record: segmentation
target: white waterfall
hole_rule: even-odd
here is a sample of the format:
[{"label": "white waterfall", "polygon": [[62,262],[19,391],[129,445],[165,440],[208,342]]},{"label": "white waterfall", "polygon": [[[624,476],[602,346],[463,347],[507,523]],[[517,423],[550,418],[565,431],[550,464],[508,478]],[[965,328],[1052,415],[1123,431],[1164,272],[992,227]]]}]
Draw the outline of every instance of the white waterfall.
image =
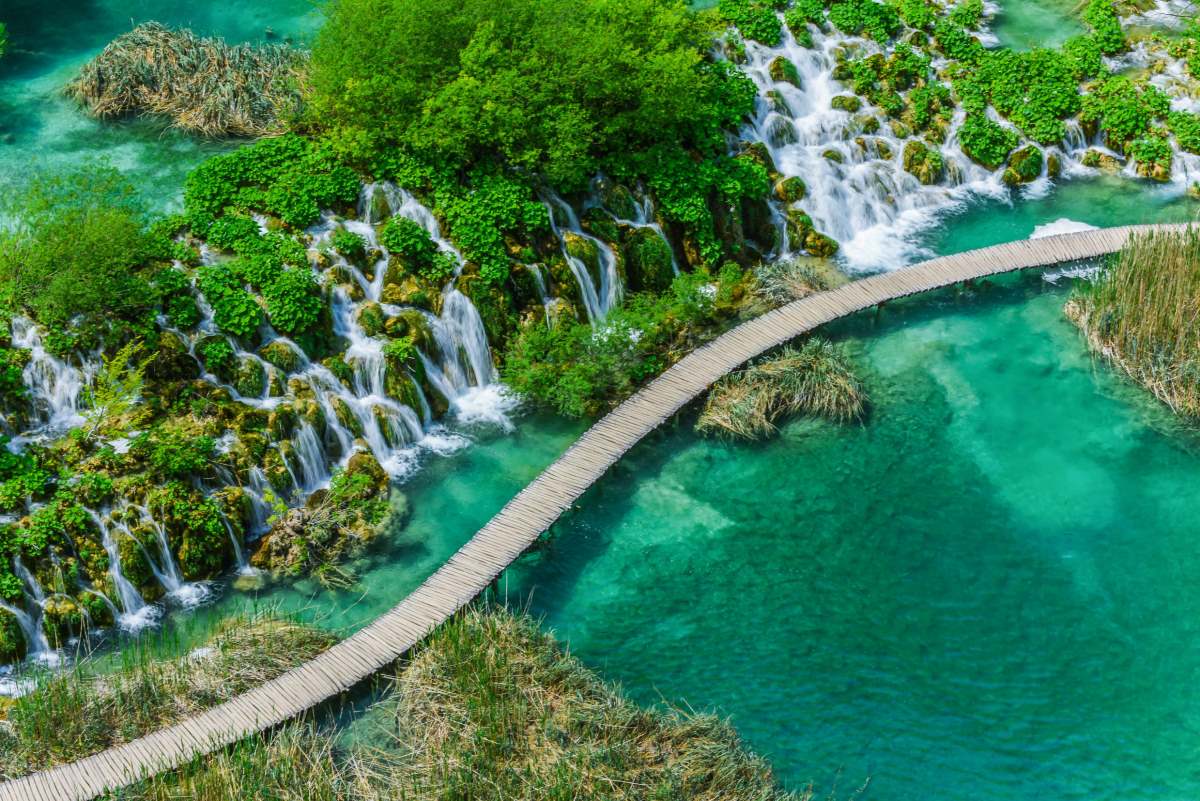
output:
[{"label": "white waterfall", "polygon": [[[549,193],[545,202],[553,234],[560,241],[562,253],[576,281],[590,323],[595,326],[602,322],[607,315],[621,300],[624,290],[617,268],[616,255],[607,243],[583,231],[574,209],[557,194]],[[566,233],[579,238],[595,247],[599,263],[598,276],[594,279],[587,265],[580,259],[571,254]],[[555,217],[556,207],[565,219],[565,231],[562,223]]]},{"label": "white waterfall", "polygon": [[[602,206],[614,219],[617,223],[636,228],[644,228],[654,231],[666,246],[670,255],[672,269],[674,274],[678,275],[680,271],[674,250],[662,227],[656,220],[653,201],[651,195],[647,192],[642,194],[641,200],[633,200],[635,216],[631,218],[623,218],[611,209]],[[592,181],[593,195],[597,193],[600,183],[605,180],[603,176],[598,176]]]},{"label": "white waterfall", "polygon": [[124,575],[118,546],[108,520],[108,510],[95,511],[89,509],[88,512],[100,532],[102,545],[108,557],[108,573],[120,605],[120,613],[116,619],[117,625],[123,630],[133,632],[139,631],[156,622],[161,611],[157,608],[146,604],[138,590]]},{"label": "white waterfall", "polygon": [[45,349],[40,332],[32,321],[19,315],[12,320],[12,343],[15,348],[29,349],[29,360],[22,373],[32,404],[32,418],[36,433],[51,436],[60,434],[83,423],[84,419],[80,414],[81,395],[95,366],[88,365],[85,371],[55,357]]},{"label": "white waterfall", "polygon": [[25,609],[20,609],[0,599],[0,609],[14,616],[26,642],[26,659],[33,662],[50,665],[57,664],[60,658],[58,654],[50,645],[44,629],[43,605],[45,601],[45,594],[36,578],[23,565],[19,556],[15,556],[12,563],[14,574],[22,580]]},{"label": "white waterfall", "polygon": [[[211,588],[205,582],[186,582],[183,578],[174,555],[171,549],[165,528],[146,507],[136,504],[129,504],[129,507],[138,511],[142,523],[154,533],[158,554],[157,559],[151,556],[140,540],[135,539],[138,543],[154,576],[170,598],[185,608],[195,607],[210,599],[212,595]],[[125,527],[127,535],[133,537],[132,533]]]}]

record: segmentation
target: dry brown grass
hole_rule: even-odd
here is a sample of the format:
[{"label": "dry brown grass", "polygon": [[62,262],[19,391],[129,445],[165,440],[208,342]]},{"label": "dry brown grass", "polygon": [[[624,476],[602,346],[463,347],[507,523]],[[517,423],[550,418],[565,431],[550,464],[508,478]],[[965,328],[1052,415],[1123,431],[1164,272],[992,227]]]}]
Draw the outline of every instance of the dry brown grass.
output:
[{"label": "dry brown grass", "polygon": [[775,421],[781,417],[794,414],[805,414],[842,422],[860,418],[866,407],[868,398],[843,350],[826,340],[815,338],[807,341],[799,348],[786,347],[777,354],[723,377],[711,389],[696,425],[697,431],[753,440],[768,438],[776,433]]},{"label": "dry brown grass", "polygon": [[170,119],[175,127],[206,137],[240,136],[253,137],[282,133],[299,110],[301,73],[307,58],[302,52],[280,45],[230,46],[220,39],[199,37],[188,30],[173,30],[154,22],[143,24],[114,40],[65,87],[65,92],[97,118],[110,119],[134,115],[157,115]]}]

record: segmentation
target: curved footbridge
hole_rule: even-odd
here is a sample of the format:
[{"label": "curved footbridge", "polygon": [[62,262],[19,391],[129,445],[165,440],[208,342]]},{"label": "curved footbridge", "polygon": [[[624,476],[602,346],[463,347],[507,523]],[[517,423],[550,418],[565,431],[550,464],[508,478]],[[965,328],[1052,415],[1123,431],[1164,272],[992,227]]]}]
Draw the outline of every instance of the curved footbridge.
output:
[{"label": "curved footbridge", "polygon": [[177,765],[288,720],[346,690],[394,662],[460,608],[474,599],[627,451],[723,375],[768,350],[828,322],[890,300],[990,275],[1099,256],[1119,250],[1131,233],[1183,229],[1183,225],[1146,225],[1099,229],[1007,243],[926,261],[908,268],[876,275],[790,303],[733,329],[685,357],[586,431],[569,449],[518,494],[435,573],[393,609],[311,661],[240,696],[185,721],[73,763],[0,784],[0,801],[83,801]]}]

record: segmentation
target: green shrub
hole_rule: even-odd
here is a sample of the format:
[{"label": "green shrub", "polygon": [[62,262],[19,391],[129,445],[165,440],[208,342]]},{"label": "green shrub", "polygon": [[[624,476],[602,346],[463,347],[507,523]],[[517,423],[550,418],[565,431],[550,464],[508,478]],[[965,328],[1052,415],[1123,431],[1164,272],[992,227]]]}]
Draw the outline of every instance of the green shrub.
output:
[{"label": "green shrub", "polygon": [[1128,47],[1123,30],[1111,0],[1089,0],[1083,12],[1083,18],[1085,22],[1092,30],[1097,45],[1103,54],[1112,55],[1122,52]]},{"label": "green shrub", "polygon": [[[322,209],[349,204],[356,201],[361,183],[354,171],[339,163],[328,144],[290,134],[262,140],[229,153],[212,157],[192,171],[185,183],[185,203],[190,219],[218,218],[231,208],[246,212],[258,211],[276,216],[286,224],[295,228],[307,227],[318,220]],[[250,234],[244,222],[237,222],[239,237],[220,236],[231,245]],[[212,234],[201,225],[196,234],[203,236]]]},{"label": "green shrub", "polygon": [[1200,154],[1200,116],[1190,112],[1177,111],[1168,113],[1167,128],[1175,135],[1181,149],[1194,154]]},{"label": "green shrub", "polygon": [[271,283],[264,288],[263,293],[267,303],[267,313],[273,328],[289,336],[293,336],[306,332],[318,322],[324,305],[319,293],[319,287],[312,273],[305,269],[286,269]]},{"label": "green shrub", "polygon": [[991,169],[996,169],[1006,160],[1009,153],[1016,147],[1018,140],[1016,133],[1001,126],[982,114],[968,114],[958,132],[959,141],[964,153],[977,162]]},{"label": "green shrub", "polygon": [[366,240],[361,236],[351,231],[344,229],[339,229],[332,234],[330,242],[334,249],[343,256],[351,260],[360,258],[365,254]]},{"label": "green shrub", "polygon": [[879,42],[887,42],[898,33],[902,26],[899,14],[894,6],[869,0],[841,0],[830,5],[828,15],[830,22],[842,32],[848,35],[863,34]]},{"label": "green shrub", "polygon": [[963,28],[970,30],[978,29],[982,18],[984,8],[982,0],[960,0],[949,13],[948,18],[950,22]]},{"label": "green shrub", "polygon": [[770,4],[749,0],[719,0],[718,12],[724,20],[736,26],[744,37],[771,46],[777,46],[781,40],[781,27],[774,9]]},{"label": "green shrub", "polygon": [[23,183],[7,187],[0,197],[0,294],[9,308],[24,309],[45,326],[64,332],[69,327],[93,330],[100,336],[112,323],[145,327],[148,314],[159,301],[149,280],[159,268],[153,259],[155,238],[147,232],[145,212],[131,187],[117,171],[101,163],[61,172],[37,172]]},{"label": "green shrub", "polygon": [[202,267],[199,274],[198,287],[212,307],[215,324],[223,331],[236,337],[247,337],[254,333],[262,322],[262,310],[256,301],[244,288],[232,271],[224,265]]},{"label": "green shrub", "polygon": [[1083,99],[1080,117],[1084,122],[1096,122],[1104,129],[1110,146],[1121,151],[1129,141],[1145,136],[1156,118],[1165,117],[1169,110],[1169,101],[1161,91],[1150,85],[1137,86],[1128,76],[1114,75],[1099,81]]},{"label": "green shrub", "polygon": [[234,350],[228,341],[222,337],[208,339],[201,344],[198,349],[206,370],[218,376],[228,374],[234,366],[236,361]]}]

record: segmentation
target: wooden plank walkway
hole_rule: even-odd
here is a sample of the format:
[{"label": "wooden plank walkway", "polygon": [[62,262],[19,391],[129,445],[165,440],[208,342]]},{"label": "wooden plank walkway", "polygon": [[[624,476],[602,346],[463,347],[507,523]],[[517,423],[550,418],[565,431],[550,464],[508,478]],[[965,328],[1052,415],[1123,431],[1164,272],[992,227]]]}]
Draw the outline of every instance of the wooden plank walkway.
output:
[{"label": "wooden plank walkway", "polygon": [[0,801],[86,801],[110,789],[121,787],[288,720],[333,697],[396,661],[433,629],[475,598],[628,450],[723,375],[756,356],[832,320],[893,299],[989,275],[1104,255],[1119,250],[1131,233],[1186,228],[1183,224],[1109,228],[1013,242],[934,259],[904,269],[877,275],[791,303],[742,324],[685,357],[586,431],[564,454],[521,491],[467,543],[417,589],[387,613],[311,661],[220,706],[126,744],[76,762],[0,784]]}]

